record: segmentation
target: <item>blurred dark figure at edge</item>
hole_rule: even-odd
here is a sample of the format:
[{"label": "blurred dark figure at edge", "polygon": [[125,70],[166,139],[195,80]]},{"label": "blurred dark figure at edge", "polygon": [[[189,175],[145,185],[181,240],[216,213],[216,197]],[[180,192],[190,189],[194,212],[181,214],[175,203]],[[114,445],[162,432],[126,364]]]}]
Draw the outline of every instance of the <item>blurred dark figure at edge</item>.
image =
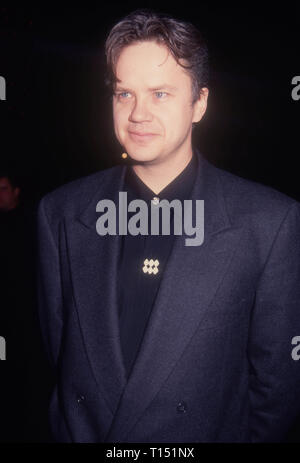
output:
[{"label": "blurred dark figure at edge", "polygon": [[1,261],[0,282],[0,336],[4,337],[6,346],[6,359],[0,362],[0,442],[30,442],[51,441],[47,425],[47,406],[50,384],[50,377],[48,373],[41,340],[36,308],[35,281],[35,206],[27,206],[22,199],[22,191],[18,179],[14,178],[11,172],[0,171],[0,257]]}]

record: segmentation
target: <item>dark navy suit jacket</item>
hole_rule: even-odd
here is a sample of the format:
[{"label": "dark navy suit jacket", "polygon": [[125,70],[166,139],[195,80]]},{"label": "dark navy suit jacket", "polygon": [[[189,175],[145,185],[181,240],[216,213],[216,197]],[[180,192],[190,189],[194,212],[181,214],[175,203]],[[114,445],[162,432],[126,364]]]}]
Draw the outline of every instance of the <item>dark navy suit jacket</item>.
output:
[{"label": "dark navy suit jacket", "polygon": [[300,226],[299,203],[273,189],[245,180],[213,166],[197,151],[199,163],[192,199],[204,199],[205,223],[204,243],[200,246],[184,246],[184,236],[177,235],[132,373],[126,383],[119,336],[117,297],[117,282],[119,235],[100,237],[96,231],[96,205],[100,199],[112,199],[117,203],[127,166],[113,167],[62,186],[42,199],[39,206],[39,299],[40,321],[46,348],[56,376],[56,383],[50,403],[50,423],[56,441],[67,442],[261,442],[281,441],[300,412],[300,363],[292,358],[292,338],[300,335]]}]

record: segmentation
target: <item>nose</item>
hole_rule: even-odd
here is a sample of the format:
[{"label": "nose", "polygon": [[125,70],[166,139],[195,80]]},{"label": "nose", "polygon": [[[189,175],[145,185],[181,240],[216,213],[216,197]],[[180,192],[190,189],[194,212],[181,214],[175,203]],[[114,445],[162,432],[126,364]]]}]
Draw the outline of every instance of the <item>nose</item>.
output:
[{"label": "nose", "polygon": [[131,112],[130,111],[129,120],[131,122],[138,122],[151,121],[152,119],[151,113],[147,107],[146,101],[136,97],[134,105]]}]

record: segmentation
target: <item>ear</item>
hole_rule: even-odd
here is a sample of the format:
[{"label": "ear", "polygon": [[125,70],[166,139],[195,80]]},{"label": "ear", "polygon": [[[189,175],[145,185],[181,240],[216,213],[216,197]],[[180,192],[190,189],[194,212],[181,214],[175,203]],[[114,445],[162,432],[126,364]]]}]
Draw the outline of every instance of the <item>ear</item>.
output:
[{"label": "ear", "polygon": [[20,193],[20,188],[19,187],[15,187],[14,189],[14,193],[15,197],[18,197]]},{"label": "ear", "polygon": [[209,92],[208,88],[205,87],[200,90],[200,95],[198,99],[194,104],[194,112],[192,122],[195,123],[200,121],[204,115],[206,111],[207,107],[207,101]]}]

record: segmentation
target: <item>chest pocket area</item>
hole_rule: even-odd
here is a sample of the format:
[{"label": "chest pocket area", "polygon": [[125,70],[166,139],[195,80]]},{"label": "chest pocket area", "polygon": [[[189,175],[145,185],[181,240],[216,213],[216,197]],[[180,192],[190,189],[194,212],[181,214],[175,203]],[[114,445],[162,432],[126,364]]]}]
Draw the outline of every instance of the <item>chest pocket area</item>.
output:
[{"label": "chest pocket area", "polygon": [[221,287],[206,310],[201,323],[201,329],[208,329],[221,328],[242,320],[244,318],[248,318],[250,314],[255,301],[255,292],[253,288],[242,285],[237,286],[233,286],[223,289]]}]

